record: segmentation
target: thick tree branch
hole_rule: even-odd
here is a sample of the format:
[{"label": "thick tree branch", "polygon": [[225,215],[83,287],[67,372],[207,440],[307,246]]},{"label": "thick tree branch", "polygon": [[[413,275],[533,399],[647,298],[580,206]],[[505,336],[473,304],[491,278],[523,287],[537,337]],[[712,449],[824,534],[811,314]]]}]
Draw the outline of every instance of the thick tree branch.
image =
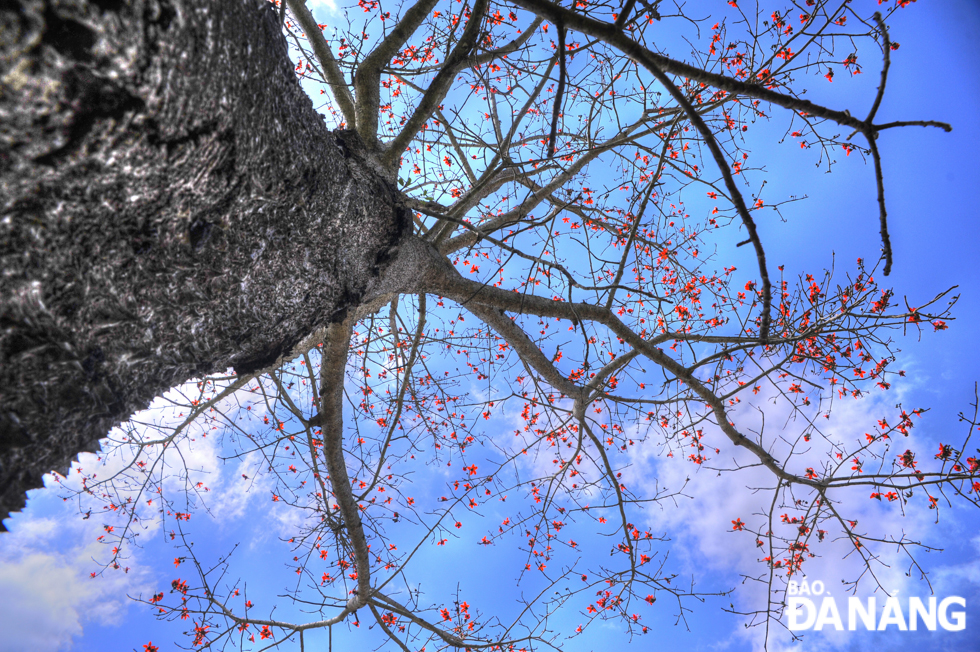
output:
[{"label": "thick tree branch", "polygon": [[351,483],[344,457],[344,419],[343,414],[345,374],[353,323],[348,319],[343,322],[331,324],[327,329],[322,352],[320,383],[320,419],[322,426],[324,455],[332,489],[353,550],[357,580],[357,592],[348,603],[348,611],[354,611],[365,604],[371,596],[371,576],[370,553],[360,514],[360,508],[352,492]]}]

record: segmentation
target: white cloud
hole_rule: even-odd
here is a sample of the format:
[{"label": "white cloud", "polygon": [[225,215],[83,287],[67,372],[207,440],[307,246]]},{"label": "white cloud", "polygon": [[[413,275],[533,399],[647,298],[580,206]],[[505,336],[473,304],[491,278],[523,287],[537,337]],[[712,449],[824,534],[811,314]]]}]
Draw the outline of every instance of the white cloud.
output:
[{"label": "white cloud", "polygon": [[[643,496],[656,489],[684,490],[673,502],[665,501],[646,510],[648,529],[667,533],[673,540],[672,553],[705,591],[724,589],[715,578],[765,577],[768,566],[760,560],[769,554],[767,547],[756,548],[751,532],[732,532],[732,521],[740,517],[748,529],[764,532],[770,528],[767,517],[775,490],[775,477],[745,450],[734,446],[721,431],[705,429],[704,441],[710,460],[698,467],[675,448],[674,458],[663,457],[654,439],[629,452],[632,465],[623,471],[623,482]],[[929,510],[923,493],[917,493],[903,514],[899,502],[871,500],[872,485],[836,490],[831,494],[843,518],[858,521],[857,531],[873,536],[891,535],[929,543],[934,536],[935,511]],[[883,416],[892,420],[900,393],[890,392],[837,402],[829,420],[820,419],[826,440],[814,434],[811,452],[798,455],[790,469],[800,473],[809,465],[819,470],[832,444],[859,442]],[[825,541],[809,540],[810,550],[818,555],[803,564],[806,579],[823,581],[830,593],[845,597],[841,580],[852,581],[860,577],[866,568],[839,526],[827,521]],[[901,547],[867,544],[878,557],[859,584],[858,596],[882,595],[881,589],[904,596],[929,594],[927,584],[905,574],[911,562]],[[803,425],[791,422],[788,407],[760,395],[756,404],[765,411],[765,441],[777,459],[785,459]],[[854,643],[853,632],[806,632],[804,643],[793,642],[789,633],[776,624],[769,634],[768,651],[842,649]],[[765,608],[770,593],[767,584],[751,581],[739,584],[732,600],[741,612]],[[907,448],[928,452],[933,447],[921,445],[921,428],[914,428],[907,439],[896,433],[883,465],[886,472],[895,456]],[[757,432],[762,428],[761,415],[745,402],[729,413],[743,433]],[[790,535],[795,526],[779,522],[783,512],[794,514],[789,494],[782,493],[775,509],[772,530]],[[740,623],[734,635],[761,651],[765,643],[765,627],[742,628]],[[980,576],[980,561],[949,572]],[[807,492],[798,490],[792,498],[814,499]]]},{"label": "white cloud", "polygon": [[90,577],[89,573],[99,569],[90,559],[105,552],[95,541],[101,527],[92,521],[82,521],[70,514],[70,507],[66,507],[55,517],[33,518],[29,510],[11,522],[12,530],[0,538],[0,604],[0,652],[52,652],[71,648],[73,637],[80,636],[88,623],[112,626],[121,622],[130,604],[127,594],[147,593],[151,585],[148,571],[137,563],[131,565],[128,572],[111,570],[99,577]]},{"label": "white cloud", "polygon": [[317,9],[323,8],[330,14],[336,14],[338,10],[335,0],[308,0],[307,5],[310,10],[315,13]]},{"label": "white cloud", "polygon": [[[132,603],[127,595],[149,594],[154,584],[151,570],[141,563],[140,554],[123,542],[119,570],[109,568],[94,578],[110,555],[109,548],[117,542],[101,543],[97,540],[106,534],[105,525],[114,525],[117,533],[123,530],[119,514],[82,492],[80,502],[59,499],[82,489],[82,475],[73,471],[81,467],[86,474],[95,473],[97,481],[109,480],[132,465],[134,452],[127,445],[115,446],[103,439],[104,450],[98,454],[83,453],[67,478],[55,485],[53,476],[46,476],[47,488],[32,492],[25,510],[8,521],[11,530],[0,538],[0,638],[0,652],[43,652],[69,649],[90,622],[108,626],[120,623]],[[220,457],[221,447],[217,437],[204,437],[203,427],[193,424],[163,457],[172,475],[162,483],[166,494],[179,495],[189,483],[206,482],[213,490],[205,493],[212,515],[222,522],[241,516],[250,495],[227,480]],[[150,409],[133,416],[138,425],[128,435],[154,441],[166,435],[180,420],[180,407],[172,408],[170,402],[182,402],[181,391],[188,395],[196,388],[192,382],[154,401]],[[110,493],[109,503],[119,505],[130,499],[140,502],[140,538],[144,541],[160,528],[158,496],[143,491],[140,482],[124,482],[119,475]],[[83,511],[91,509],[91,516],[83,519],[77,510],[80,503]],[[252,460],[245,457],[236,467],[238,473]],[[126,432],[116,429],[111,437],[118,441]],[[153,460],[155,450],[142,457]]]},{"label": "white cloud", "polygon": [[[971,588],[975,591],[980,587],[980,535],[976,535],[970,541],[974,553],[972,557],[962,563],[942,566],[936,569],[931,578],[932,582],[937,594],[941,596],[956,595],[963,595],[964,589]],[[969,515],[975,518],[974,514]]]}]

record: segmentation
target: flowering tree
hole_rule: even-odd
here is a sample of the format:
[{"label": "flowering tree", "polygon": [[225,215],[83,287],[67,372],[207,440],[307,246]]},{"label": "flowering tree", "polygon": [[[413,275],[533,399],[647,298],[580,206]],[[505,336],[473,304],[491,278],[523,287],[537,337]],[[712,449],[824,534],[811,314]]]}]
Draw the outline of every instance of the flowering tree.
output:
[{"label": "flowering tree", "polygon": [[[393,197],[386,219],[407,221],[367,249],[386,253],[359,288],[323,315],[301,321],[310,332],[263,347],[276,355],[208,358],[211,372],[226,362],[236,373],[203,377],[171,395],[158,420],[129,422],[112,432],[103,454],[129,460],[111,471],[83,468],[82,509],[112,512],[103,540],[112,548],[106,569],[124,567],[128,547],[142,528],[157,522],[182,549],[172,585],[144,599],[163,617],[187,621],[195,647],[295,646],[310,630],[371,620],[395,649],[537,649],[562,643],[545,623],[561,608],[582,612],[581,633],[595,620],[616,620],[634,634],[647,633],[642,616],[666,596],[681,616],[697,593],[676,581],[663,537],[643,527],[644,510],[683,492],[638,481],[627,468],[639,451],[738,476],[742,468],[766,469],[759,515],[730,514],[733,540],[759,551],[758,579],[773,596],[748,616],[767,625],[782,618],[784,588],[829,541],[846,541],[873,581],[878,549],[898,545],[914,558],[917,543],[893,532],[864,530],[844,509],[843,498],[857,494],[918,509],[938,509],[940,499],[978,503],[980,463],[966,440],[941,445],[938,455],[902,445],[923,410],[897,408],[857,440],[841,439],[821,423],[841,402],[889,388],[895,374],[891,335],[895,330],[942,331],[948,318],[947,291],[911,306],[878,282],[893,266],[878,137],[900,126],[951,128],[934,121],[877,122],[894,50],[887,17],[908,3],[900,0],[867,17],[845,0],[744,8],[733,0],[718,16],[698,17],[665,2],[423,1],[398,5],[362,0],[320,25],[302,0],[255,11],[256,23],[279,21],[296,60],[294,68],[335,130],[315,143],[334,150],[322,166],[345,166],[363,194],[367,179]],[[749,150],[754,131],[772,123],[829,167],[839,155],[862,157],[874,167],[882,259],[844,271],[772,269],[766,259],[762,218],[794,199],[764,198],[765,176]],[[197,514],[209,506],[207,477],[181,459],[207,437],[238,464],[241,488],[294,511],[283,568],[294,587],[285,600],[313,607],[309,620],[281,620],[236,574],[231,553],[215,558],[191,547]],[[399,593],[430,546],[516,546],[524,553],[521,567],[501,569],[536,589],[512,618],[477,610],[479,597]],[[878,87],[869,106],[832,107],[803,99],[804,88],[859,75]],[[747,407],[763,396],[788,419],[777,428],[760,423]],[[356,205],[337,214],[355,230],[380,228]],[[297,272],[278,281],[309,294],[319,281]],[[743,245],[753,251],[750,274],[728,261]],[[300,179],[289,202],[318,202]],[[683,41],[659,36],[665,28],[690,37],[694,52],[682,53]],[[480,518],[492,505],[506,516],[489,527]],[[324,241],[288,242],[303,257]],[[278,56],[271,50],[249,52],[250,60]],[[297,213],[316,220],[320,204]],[[174,20],[193,20],[184,6]]]}]

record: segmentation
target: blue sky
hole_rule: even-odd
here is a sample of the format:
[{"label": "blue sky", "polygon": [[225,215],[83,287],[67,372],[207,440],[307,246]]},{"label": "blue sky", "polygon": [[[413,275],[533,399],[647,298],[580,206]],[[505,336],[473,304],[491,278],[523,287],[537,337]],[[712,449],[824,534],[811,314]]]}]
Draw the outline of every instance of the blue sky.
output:
[{"label": "blue sky", "polygon": [[[829,427],[858,433],[900,401],[906,407],[931,408],[912,433],[926,451],[941,441],[961,440],[966,433],[956,414],[969,409],[980,374],[980,353],[972,325],[980,318],[977,261],[980,225],[973,190],[980,173],[976,149],[980,142],[976,108],[980,103],[980,60],[974,40],[980,31],[980,5],[970,0],[921,1],[891,17],[891,36],[902,45],[894,54],[889,88],[878,120],[934,119],[952,123],[954,132],[917,128],[889,130],[880,137],[895,262],[891,277],[878,280],[915,306],[955,284],[959,298],[947,332],[897,335],[900,365],[910,373],[888,393],[841,405]],[[32,492],[26,510],[6,521],[10,532],[0,537],[0,652],[26,650],[140,650],[148,640],[167,651],[188,643],[180,623],[157,622],[149,608],[126,597],[164,590],[187,568],[174,569],[174,558],[185,555],[166,535],[172,527],[150,526],[129,561],[130,571],[90,577],[106,550],[94,540],[103,533],[101,519],[82,519],[73,501],[63,502],[56,487]],[[735,589],[735,593],[685,604],[684,618],[665,600],[643,614],[652,634],[629,639],[619,622],[597,622],[564,646],[573,652],[622,646],[631,649],[756,650],[762,639],[762,627],[745,627],[747,619],[724,610],[746,611],[765,597],[742,575],[757,572],[757,556],[750,541],[730,531],[729,521],[737,516],[749,520],[759,501],[730,490],[753,483],[751,473],[716,477],[639,450],[629,470],[641,486],[655,476],[660,486],[676,488],[693,474],[684,496],[646,513],[644,527],[670,536],[669,555],[679,580],[710,593]],[[879,243],[872,168],[855,155],[840,158],[830,174],[817,166],[813,151],[763,145],[765,126],[752,156],[766,162],[767,196],[778,197],[805,192],[809,198],[784,208],[785,221],[759,221],[771,268],[784,263],[790,271],[818,271],[832,264],[852,271],[855,258],[876,259]],[[914,644],[920,651],[974,650],[980,619],[980,514],[959,506],[930,510],[914,505],[905,516],[874,500],[852,505],[869,522],[884,523],[942,551],[921,555],[938,597],[957,595],[967,600],[965,632],[807,633],[803,643],[794,643],[780,630],[771,634],[770,650],[856,650]],[[286,512],[269,504],[260,485],[244,494],[237,483],[246,460],[218,461],[219,447],[202,439],[185,452],[212,488],[212,516],[197,512],[188,526],[197,554],[211,560],[238,544],[233,559],[259,609],[267,609],[289,585],[288,547],[279,537],[293,524]],[[478,547],[468,530],[445,546],[425,548],[415,562],[413,582],[432,595],[452,595],[456,589],[486,614],[514,614],[521,599],[545,588],[544,579],[531,574],[515,589],[516,571],[524,563],[515,543]],[[908,563],[897,553],[883,552],[882,582],[905,596],[928,596],[928,588],[914,576],[905,578]],[[832,85],[814,86],[814,97],[834,105],[865,106],[874,92],[839,77]],[[854,562],[827,551],[807,572],[840,596],[839,579],[854,572]],[[376,629],[333,627],[335,649],[366,649],[379,641]],[[585,620],[579,609],[571,605],[548,622],[563,638]],[[483,535],[509,513],[497,505],[484,508],[482,519],[465,526]],[[720,253],[719,260],[751,270],[748,247]],[[445,487],[430,482],[412,490],[437,496]],[[584,545],[602,538],[576,530]],[[307,638],[307,644],[325,643],[325,632]],[[774,120],[771,130],[778,140],[784,124]],[[866,63],[865,78],[878,75],[874,64]],[[283,605],[280,612],[301,617],[296,608]]]}]

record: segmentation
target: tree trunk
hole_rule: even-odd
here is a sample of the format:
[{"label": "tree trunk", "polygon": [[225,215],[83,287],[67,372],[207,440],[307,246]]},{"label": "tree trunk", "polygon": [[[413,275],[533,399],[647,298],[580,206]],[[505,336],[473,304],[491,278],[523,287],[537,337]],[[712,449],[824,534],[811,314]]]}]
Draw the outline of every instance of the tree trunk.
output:
[{"label": "tree trunk", "polygon": [[165,390],[197,376],[234,367],[240,374],[266,367],[317,328],[341,320],[388,263],[395,248],[410,231],[411,216],[393,185],[368,164],[356,137],[329,131],[296,80],[274,8],[263,0],[94,0],[90,2],[20,0],[0,7],[0,367],[0,519],[23,506],[27,489],[41,486],[42,473],[65,469],[77,452],[94,449],[100,437]]}]

